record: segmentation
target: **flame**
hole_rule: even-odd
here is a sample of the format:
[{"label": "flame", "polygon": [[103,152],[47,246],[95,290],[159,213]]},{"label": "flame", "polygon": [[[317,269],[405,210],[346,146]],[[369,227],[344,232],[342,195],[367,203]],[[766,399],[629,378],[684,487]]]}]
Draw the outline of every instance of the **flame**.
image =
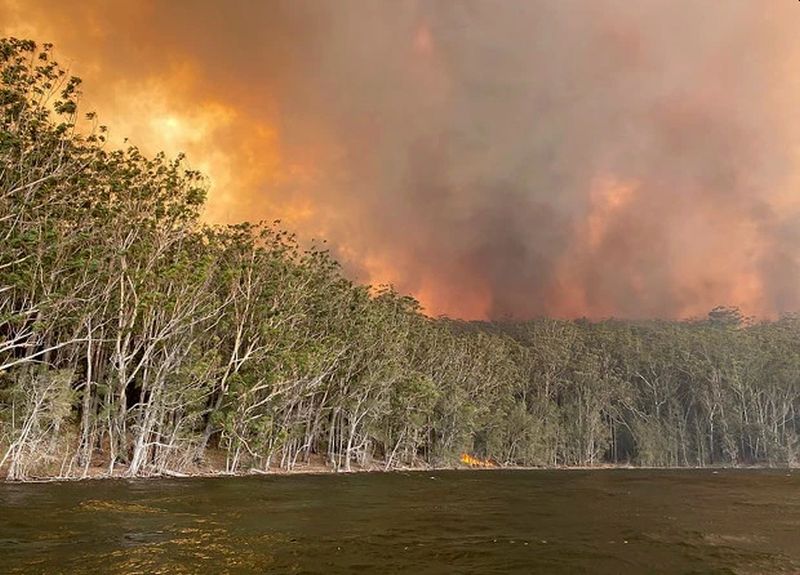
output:
[{"label": "flame", "polygon": [[497,467],[494,463],[488,460],[482,460],[478,458],[472,456],[466,453],[462,453],[460,460],[462,463],[468,465],[472,467],[481,467],[488,468]]}]

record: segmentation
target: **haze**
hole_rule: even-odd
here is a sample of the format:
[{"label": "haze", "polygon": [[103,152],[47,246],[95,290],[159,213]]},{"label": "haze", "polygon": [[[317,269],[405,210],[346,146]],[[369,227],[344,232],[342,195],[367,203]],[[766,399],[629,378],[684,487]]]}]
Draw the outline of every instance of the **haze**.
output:
[{"label": "haze", "polygon": [[363,282],[388,283],[419,298],[428,313],[472,319],[553,317],[693,317],[719,305],[741,306],[745,313],[767,318],[800,308],[800,115],[800,44],[798,3],[743,0],[562,0],[514,2],[274,1],[65,2],[0,0],[0,33],[55,43],[57,57],[86,81],[85,110],[96,110],[118,145],[126,138],[148,151],[186,152],[191,165],[209,174],[208,222],[279,219],[306,238],[325,238],[351,277]]}]

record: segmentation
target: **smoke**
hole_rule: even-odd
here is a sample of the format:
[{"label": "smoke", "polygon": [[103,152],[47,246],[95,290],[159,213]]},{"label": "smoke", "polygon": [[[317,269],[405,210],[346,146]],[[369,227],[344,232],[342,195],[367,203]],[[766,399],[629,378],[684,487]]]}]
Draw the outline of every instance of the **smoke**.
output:
[{"label": "smoke", "polygon": [[0,32],[56,42],[58,56],[86,80],[86,104],[100,113],[118,139],[125,137],[149,150],[186,151],[193,166],[209,174],[212,184],[207,220],[279,219],[308,237],[324,237],[355,280],[390,283],[419,297],[429,312],[468,318],[559,316],[685,317],[699,315],[720,304],[741,306],[745,312],[765,317],[800,308],[800,107],[798,8],[794,3],[698,0],[561,0],[557,2],[445,1],[317,2],[313,0],[128,2],[123,3],[0,0]]}]

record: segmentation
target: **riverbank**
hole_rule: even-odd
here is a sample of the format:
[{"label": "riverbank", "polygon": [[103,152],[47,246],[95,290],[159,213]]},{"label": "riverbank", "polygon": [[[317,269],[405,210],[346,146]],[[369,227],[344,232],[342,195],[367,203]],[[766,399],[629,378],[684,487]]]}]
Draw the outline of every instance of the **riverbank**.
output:
[{"label": "riverbank", "polygon": [[415,473],[449,471],[604,471],[625,470],[656,471],[701,470],[713,471],[728,470],[785,470],[789,472],[800,469],[797,465],[768,465],[670,466],[662,467],[604,463],[592,466],[511,466],[489,465],[468,465],[400,467],[385,468],[385,466],[377,464],[370,466],[352,466],[350,470],[338,469],[317,461],[306,464],[300,464],[291,469],[278,468],[266,470],[254,468],[232,472],[210,467],[199,467],[190,471],[143,474],[132,476],[127,474],[127,467],[123,465],[117,466],[113,473],[109,473],[106,467],[92,467],[82,476],[34,476],[19,480],[10,480],[0,477],[0,484],[61,483],[107,480],[189,479],[216,478],[236,478],[266,476],[292,476],[341,474]]},{"label": "riverbank", "polygon": [[310,475],[344,473],[357,473],[399,471],[424,471],[431,468],[427,466],[405,467],[386,469],[384,462],[377,461],[370,465],[365,466],[353,464],[349,470],[339,469],[325,462],[323,458],[315,456],[308,461],[295,464],[291,469],[276,467],[266,469],[254,468],[242,469],[232,472],[226,470],[226,459],[224,453],[210,449],[206,454],[203,462],[184,467],[180,470],[169,470],[158,472],[141,471],[134,475],[130,474],[128,465],[120,463],[115,465],[113,471],[109,471],[109,462],[101,458],[97,458],[86,469],[77,469],[73,467],[64,473],[64,465],[59,466],[53,465],[36,473],[32,473],[21,479],[7,480],[7,466],[0,467],[0,483],[35,483],[68,482],[91,480],[144,479],[156,478],[169,479],[260,476],[269,475]]},{"label": "riverbank", "polygon": [[122,480],[216,478],[234,478],[264,476],[347,474],[414,472],[480,469],[542,469],[544,468],[516,467],[444,466],[394,467],[387,469],[383,465],[363,466],[352,466],[349,470],[337,469],[332,466],[321,463],[297,464],[293,469],[275,468],[267,470],[254,468],[232,472],[220,468],[199,466],[194,469],[177,472],[171,471],[160,473],[141,473],[137,475],[129,475],[127,465],[118,465],[111,474],[106,467],[92,466],[84,474],[72,476],[46,475],[27,477],[23,479],[11,480],[5,478],[4,473],[0,469],[0,483],[40,483],[73,482],[100,480]]}]

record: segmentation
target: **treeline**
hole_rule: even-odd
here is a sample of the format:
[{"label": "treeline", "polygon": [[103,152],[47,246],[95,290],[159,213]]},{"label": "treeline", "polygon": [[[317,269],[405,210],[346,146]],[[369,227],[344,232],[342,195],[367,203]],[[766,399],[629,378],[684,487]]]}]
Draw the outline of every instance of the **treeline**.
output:
[{"label": "treeline", "polygon": [[592,465],[617,462],[661,466],[796,463],[800,399],[800,321],[792,317],[769,323],[748,323],[733,309],[718,309],[697,322],[537,321],[497,324],[469,323],[425,317],[414,300],[391,291],[352,284],[324,250],[302,248],[293,236],[274,225],[207,226],[198,221],[206,193],[201,175],[162,155],[149,159],[136,149],[106,150],[104,127],[79,130],[79,82],[51,60],[51,47],[7,38],[0,41],[0,467],[12,480],[41,474],[80,477],[102,465],[107,472],[134,476],[190,470],[217,455],[226,471],[285,468],[320,459],[334,468],[453,465],[463,452],[504,465]]}]

